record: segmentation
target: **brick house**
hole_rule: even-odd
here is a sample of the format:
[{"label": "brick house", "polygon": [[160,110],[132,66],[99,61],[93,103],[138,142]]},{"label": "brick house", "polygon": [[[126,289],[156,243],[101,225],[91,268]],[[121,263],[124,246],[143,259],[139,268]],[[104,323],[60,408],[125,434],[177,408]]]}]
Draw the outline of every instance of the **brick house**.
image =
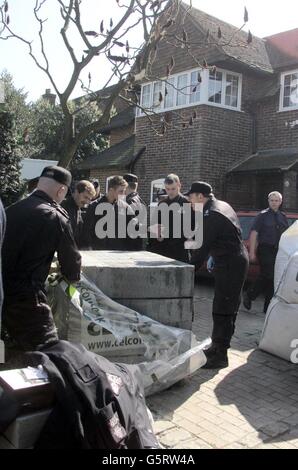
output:
[{"label": "brick house", "polygon": [[[140,102],[145,108],[153,110],[150,121],[139,109],[136,114],[130,109],[124,109],[113,119],[104,131],[110,135],[110,148],[100,154],[92,156],[81,165],[81,170],[90,170],[90,176],[99,178],[102,184],[109,176],[129,171],[136,173],[140,179],[140,193],[148,202],[152,200],[154,189],[168,173],[174,172],[180,176],[184,190],[195,180],[205,180],[212,184],[217,197],[226,199],[236,208],[264,208],[268,191],[278,190],[284,194],[284,209],[296,210],[298,205],[298,47],[298,29],[278,34],[262,39],[253,36],[253,42],[247,45],[247,33],[240,31],[235,27],[194,8],[187,12],[182,6],[183,22],[176,21],[175,37],[181,37],[183,30],[187,31],[188,40],[192,45],[191,54],[187,53],[186,47],[174,47],[166,41],[160,42],[150,75],[141,85]],[[172,56],[174,60],[174,66],[169,77],[163,80]],[[163,136],[159,131],[166,121],[166,131]],[[206,60],[208,67],[199,67]],[[222,36],[218,40],[218,28]]]}]

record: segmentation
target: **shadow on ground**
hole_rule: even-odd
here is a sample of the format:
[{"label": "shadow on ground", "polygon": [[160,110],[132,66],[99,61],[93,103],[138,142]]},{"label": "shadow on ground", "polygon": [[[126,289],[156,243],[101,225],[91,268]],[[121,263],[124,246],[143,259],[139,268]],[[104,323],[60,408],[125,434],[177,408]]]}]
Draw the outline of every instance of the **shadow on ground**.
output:
[{"label": "shadow on ground", "polygon": [[238,409],[240,414],[257,432],[264,443],[287,442],[298,438],[298,370],[297,366],[259,350],[255,350],[249,355],[245,364],[235,369],[223,378],[213,390],[220,405],[235,405]]}]

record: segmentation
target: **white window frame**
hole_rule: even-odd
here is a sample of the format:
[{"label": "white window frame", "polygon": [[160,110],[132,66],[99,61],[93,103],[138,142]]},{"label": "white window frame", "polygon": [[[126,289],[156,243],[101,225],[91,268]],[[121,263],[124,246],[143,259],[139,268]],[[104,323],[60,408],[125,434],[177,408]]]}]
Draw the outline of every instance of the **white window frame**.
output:
[{"label": "white window frame", "polygon": [[[167,77],[159,80],[162,84],[161,92],[164,98],[159,108],[152,109],[153,101],[153,93],[154,85],[157,81],[151,82],[145,82],[142,86],[140,101],[142,103],[143,89],[146,86],[151,85],[150,98],[150,107],[147,112],[151,114],[152,112],[156,113],[160,113],[168,111],[201,105],[213,106],[231,110],[241,112],[242,90],[242,74],[228,70],[218,68],[217,71],[222,73],[222,82],[223,86],[222,95],[222,103],[214,103],[209,101],[209,69],[204,69],[197,68],[171,75],[168,78],[169,79],[175,78],[175,86],[173,102],[177,104],[177,82],[179,76],[187,74],[187,88],[191,88],[191,74],[194,72],[200,73],[202,80],[200,84],[200,101],[194,102],[190,102],[190,91],[188,92],[186,103],[181,105],[175,105],[171,107],[165,107],[165,89],[167,82]],[[227,75],[232,75],[238,77],[238,88],[237,107],[231,106],[225,104],[226,95]],[[137,113],[137,118],[146,115],[140,108]]]},{"label": "white window frame", "polygon": [[296,106],[283,107],[285,106],[283,104],[284,100],[284,96],[285,78],[288,74],[289,75],[296,73],[298,74],[298,69],[294,69],[296,70],[292,70],[281,73],[280,82],[281,86],[280,87],[280,96],[279,111],[282,112],[297,110],[298,108],[298,102]]},{"label": "white window frame", "polygon": [[151,183],[150,198],[150,206],[153,207],[158,205],[158,202],[153,201],[153,189],[154,185],[161,185],[161,189],[164,189],[165,187],[164,182],[165,178],[160,178],[162,179],[157,179],[152,181]]}]

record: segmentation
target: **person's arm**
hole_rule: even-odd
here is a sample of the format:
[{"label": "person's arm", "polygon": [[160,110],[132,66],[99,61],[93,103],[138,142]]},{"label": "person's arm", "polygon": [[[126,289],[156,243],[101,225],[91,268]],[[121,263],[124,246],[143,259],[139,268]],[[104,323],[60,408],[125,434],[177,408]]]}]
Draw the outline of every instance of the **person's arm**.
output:
[{"label": "person's arm", "polygon": [[252,230],[250,234],[249,241],[249,258],[251,263],[255,263],[257,259],[256,252],[257,252],[258,238],[258,233],[256,230]]},{"label": "person's arm", "polygon": [[223,219],[215,213],[203,218],[203,243],[202,247],[192,252],[191,257],[190,263],[195,264],[197,270],[202,265],[209,255],[213,244],[217,237],[221,234],[222,230],[222,225]]},{"label": "person's arm", "polygon": [[95,210],[96,204],[90,204],[87,209],[86,213],[83,219],[82,230],[80,240],[80,245],[83,249],[88,250],[92,249],[93,240],[95,235]]},{"label": "person's arm", "polygon": [[63,231],[57,251],[58,259],[60,265],[61,273],[69,282],[77,282],[80,280],[81,262],[81,256],[79,252],[76,244],[74,240],[72,230],[68,220],[63,227]]}]

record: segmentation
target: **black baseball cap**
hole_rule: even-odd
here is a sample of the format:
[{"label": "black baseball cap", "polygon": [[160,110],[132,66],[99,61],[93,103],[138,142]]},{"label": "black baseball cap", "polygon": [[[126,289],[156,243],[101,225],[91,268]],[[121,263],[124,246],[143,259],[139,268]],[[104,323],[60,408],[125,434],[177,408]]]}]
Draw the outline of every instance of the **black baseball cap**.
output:
[{"label": "black baseball cap", "polygon": [[125,174],[124,176],[123,174],[123,179],[128,183],[137,183],[138,181],[138,177],[134,174]]},{"label": "black baseball cap", "polygon": [[197,181],[199,182],[196,182],[192,183],[190,190],[186,193],[184,194],[187,195],[187,196],[194,193],[200,193],[204,195],[202,196],[209,196],[211,195],[213,191],[211,185],[205,182]]},{"label": "black baseball cap", "polygon": [[72,179],[71,173],[67,170],[64,168],[57,166],[49,166],[44,168],[40,176],[41,177],[50,178],[63,185],[70,187]]}]

